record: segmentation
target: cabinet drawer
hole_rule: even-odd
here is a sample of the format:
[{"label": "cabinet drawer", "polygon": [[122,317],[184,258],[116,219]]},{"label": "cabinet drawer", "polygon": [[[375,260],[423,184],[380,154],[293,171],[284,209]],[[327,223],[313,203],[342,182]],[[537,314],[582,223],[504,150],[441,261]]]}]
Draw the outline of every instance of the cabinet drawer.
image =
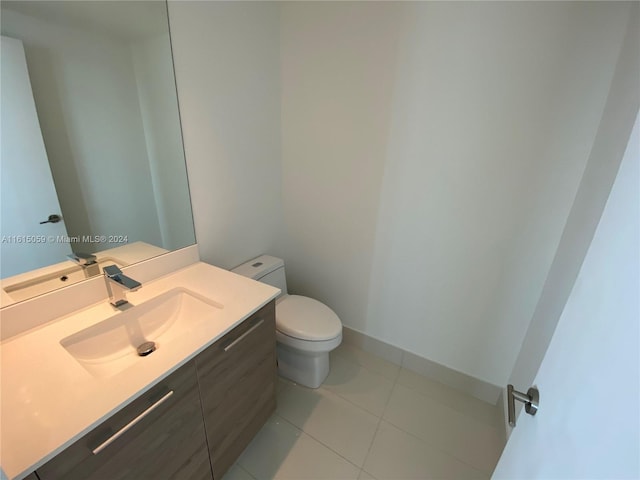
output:
[{"label": "cabinet drawer", "polygon": [[235,461],[275,409],[276,378],[275,327],[275,302],[272,301],[229,333],[196,358],[197,367],[205,424],[214,476],[218,480]]},{"label": "cabinet drawer", "polygon": [[200,402],[194,360],[185,365],[78,441],[36,471],[41,480],[78,479],[86,480],[145,479],[212,479],[202,420]]}]

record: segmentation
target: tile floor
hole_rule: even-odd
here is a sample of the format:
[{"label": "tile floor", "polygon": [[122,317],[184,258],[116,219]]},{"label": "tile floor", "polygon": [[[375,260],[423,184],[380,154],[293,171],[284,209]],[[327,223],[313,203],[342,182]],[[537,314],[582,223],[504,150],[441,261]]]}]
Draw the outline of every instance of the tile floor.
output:
[{"label": "tile floor", "polygon": [[504,440],[501,412],[498,408],[449,388],[349,345],[343,345],[331,354],[331,373],[319,390],[311,390],[279,378],[277,410],[227,474],[224,480],[279,479],[466,479],[489,478],[504,446]]}]

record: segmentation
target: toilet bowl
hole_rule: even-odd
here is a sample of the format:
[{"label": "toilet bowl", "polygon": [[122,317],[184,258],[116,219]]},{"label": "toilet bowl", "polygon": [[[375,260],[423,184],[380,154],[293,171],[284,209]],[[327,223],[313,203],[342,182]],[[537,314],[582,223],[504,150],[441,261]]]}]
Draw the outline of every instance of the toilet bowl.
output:
[{"label": "toilet bowl", "polygon": [[342,325],[340,319],[329,307],[318,301],[311,298],[297,295],[289,295],[287,291],[284,263],[281,259],[264,255],[234,268],[232,272],[263,282],[281,289],[282,292],[276,301],[276,347],[278,362],[278,371],[280,375],[295,382],[310,388],[318,388],[330,371],[329,352],[339,346],[342,340]]}]

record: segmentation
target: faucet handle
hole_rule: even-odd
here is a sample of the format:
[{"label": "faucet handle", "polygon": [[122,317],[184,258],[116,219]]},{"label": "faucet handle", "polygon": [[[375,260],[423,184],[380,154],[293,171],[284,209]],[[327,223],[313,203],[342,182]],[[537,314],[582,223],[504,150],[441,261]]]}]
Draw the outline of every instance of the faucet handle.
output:
[{"label": "faucet handle", "polygon": [[108,265],[110,266],[105,266],[103,269],[104,274],[108,277],[113,279],[117,281],[115,277],[122,275],[122,272],[117,265]]},{"label": "faucet handle", "polygon": [[95,255],[86,253],[78,252],[74,252],[66,256],[71,260],[76,263],[83,266],[87,265],[96,264],[97,258]]},{"label": "faucet handle", "polygon": [[131,291],[134,291],[141,287],[141,283],[123,274],[123,272],[115,265],[104,266],[103,271],[106,278],[122,286]]}]

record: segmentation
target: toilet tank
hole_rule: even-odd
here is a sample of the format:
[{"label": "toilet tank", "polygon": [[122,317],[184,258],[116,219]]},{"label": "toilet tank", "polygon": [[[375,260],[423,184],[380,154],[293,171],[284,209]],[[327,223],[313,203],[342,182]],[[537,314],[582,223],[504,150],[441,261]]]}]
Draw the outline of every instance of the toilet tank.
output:
[{"label": "toilet tank", "polygon": [[287,289],[284,264],[282,259],[266,255],[263,255],[238,266],[230,271],[234,273],[245,276],[280,289],[282,295],[287,295]]}]

